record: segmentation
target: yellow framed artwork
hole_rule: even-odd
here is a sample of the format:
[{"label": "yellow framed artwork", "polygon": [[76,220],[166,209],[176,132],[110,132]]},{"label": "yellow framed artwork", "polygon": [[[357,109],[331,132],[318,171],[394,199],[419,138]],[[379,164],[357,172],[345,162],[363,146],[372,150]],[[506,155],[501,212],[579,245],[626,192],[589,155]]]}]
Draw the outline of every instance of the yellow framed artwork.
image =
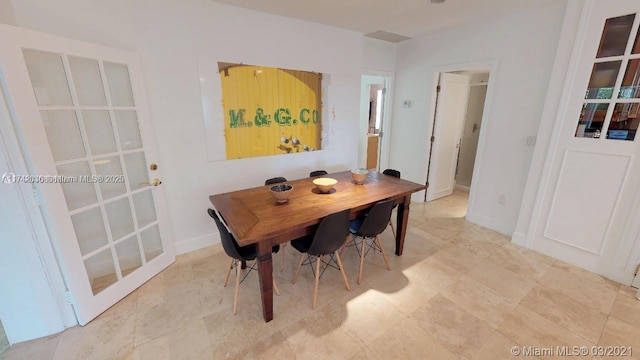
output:
[{"label": "yellow framed artwork", "polygon": [[313,72],[249,65],[218,62],[218,66],[222,89],[222,103],[225,126],[224,133],[226,148],[226,159],[235,159],[321,150],[321,90],[322,74]]}]

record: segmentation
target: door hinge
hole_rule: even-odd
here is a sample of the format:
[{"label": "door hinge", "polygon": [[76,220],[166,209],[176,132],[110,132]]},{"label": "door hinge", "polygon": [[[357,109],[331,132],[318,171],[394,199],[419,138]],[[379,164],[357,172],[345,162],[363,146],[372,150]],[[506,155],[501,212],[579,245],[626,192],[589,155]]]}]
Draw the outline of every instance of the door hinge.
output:
[{"label": "door hinge", "polygon": [[383,131],[379,132],[378,136],[379,134],[379,138],[382,138],[383,136],[383,132],[381,132]]},{"label": "door hinge", "polygon": [[432,144],[435,140],[435,137],[433,136],[431,136],[430,140]]},{"label": "door hinge", "polygon": [[430,185],[428,181],[426,182],[426,186],[428,189],[429,185]]},{"label": "door hinge", "polygon": [[72,296],[70,292],[68,290],[64,292],[64,296],[67,303],[71,305],[74,305],[74,301]]},{"label": "door hinge", "polygon": [[384,88],[382,90],[382,94],[385,95],[387,90],[388,89]]},{"label": "door hinge", "polygon": [[634,274],[634,276],[637,276],[640,271],[640,265],[639,263],[636,267]]},{"label": "door hinge", "polygon": [[439,93],[441,91],[441,87],[439,84],[436,89],[437,92]]}]

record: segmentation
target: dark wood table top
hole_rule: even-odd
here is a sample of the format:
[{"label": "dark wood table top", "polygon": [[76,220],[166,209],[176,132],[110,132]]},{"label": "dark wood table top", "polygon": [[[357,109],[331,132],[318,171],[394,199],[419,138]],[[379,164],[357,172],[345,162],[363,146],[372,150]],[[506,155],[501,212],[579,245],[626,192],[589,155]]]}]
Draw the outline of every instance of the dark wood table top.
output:
[{"label": "dark wood table top", "polygon": [[331,193],[323,194],[318,191],[313,183],[313,178],[305,178],[288,182],[293,188],[288,202],[278,205],[270,192],[270,185],[209,196],[210,201],[225,220],[241,247],[266,240],[276,243],[284,242],[304,234],[304,230],[318,224],[324,216],[346,209],[352,209],[352,217],[382,199],[397,198],[399,203],[404,201],[404,197],[424,189],[423,185],[375,172],[370,172],[364,185],[357,185],[353,182],[350,171],[346,171],[322,176],[333,178],[338,181]]}]

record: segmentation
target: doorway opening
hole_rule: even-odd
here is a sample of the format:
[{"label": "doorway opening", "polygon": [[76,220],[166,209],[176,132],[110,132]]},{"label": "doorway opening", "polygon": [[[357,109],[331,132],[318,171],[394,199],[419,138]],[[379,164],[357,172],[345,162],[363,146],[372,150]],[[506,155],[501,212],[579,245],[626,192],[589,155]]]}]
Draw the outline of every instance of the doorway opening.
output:
[{"label": "doorway opening", "polygon": [[386,150],[384,138],[387,126],[385,123],[389,113],[387,104],[388,92],[390,81],[390,76],[372,75],[362,75],[361,88],[361,111],[359,131],[359,147],[358,166],[364,168],[375,171],[380,171],[382,162],[386,164],[384,150]]},{"label": "doorway opening", "polygon": [[435,101],[431,141],[427,172],[427,190],[425,194],[425,202],[452,195],[455,189],[464,192],[468,196],[471,190],[484,113],[484,108],[487,95],[490,73],[490,68],[475,68],[437,73],[436,80],[436,97]]}]

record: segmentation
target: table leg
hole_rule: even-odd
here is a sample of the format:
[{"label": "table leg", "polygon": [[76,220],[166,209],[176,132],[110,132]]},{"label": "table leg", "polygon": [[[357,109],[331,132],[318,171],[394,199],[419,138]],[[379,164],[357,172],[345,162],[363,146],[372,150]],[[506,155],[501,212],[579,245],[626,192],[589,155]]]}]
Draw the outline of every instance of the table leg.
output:
[{"label": "table leg", "polygon": [[408,221],[410,206],[411,198],[410,194],[404,197],[404,202],[400,204],[397,209],[396,235],[396,255],[401,256],[403,252],[404,242]]},{"label": "table leg", "polygon": [[272,271],[273,267],[272,262],[272,247],[269,242],[258,242],[258,255],[257,259],[260,285],[263,311],[263,316],[266,322],[273,320],[273,275]]}]

